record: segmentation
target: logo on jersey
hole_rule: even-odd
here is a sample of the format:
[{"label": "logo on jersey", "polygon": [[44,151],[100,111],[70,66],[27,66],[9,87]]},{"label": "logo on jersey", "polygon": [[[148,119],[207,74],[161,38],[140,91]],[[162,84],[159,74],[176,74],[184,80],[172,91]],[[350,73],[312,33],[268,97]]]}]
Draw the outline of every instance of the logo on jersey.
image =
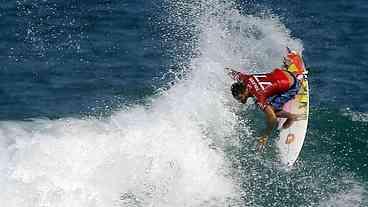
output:
[{"label": "logo on jersey", "polygon": [[265,90],[266,87],[268,86],[272,86],[272,83],[270,81],[266,80],[265,80],[267,76],[265,75],[253,75],[253,78],[250,79],[250,81],[254,87],[256,91],[259,91],[260,89]]}]

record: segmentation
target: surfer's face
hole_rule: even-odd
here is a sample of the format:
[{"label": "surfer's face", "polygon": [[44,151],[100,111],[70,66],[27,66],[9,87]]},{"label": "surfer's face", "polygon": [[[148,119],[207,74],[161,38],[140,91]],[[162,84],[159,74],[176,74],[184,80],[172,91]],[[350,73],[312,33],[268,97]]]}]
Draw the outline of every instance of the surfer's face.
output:
[{"label": "surfer's face", "polygon": [[246,103],[249,96],[249,95],[247,88],[244,92],[239,94],[236,98],[238,101],[244,104]]}]

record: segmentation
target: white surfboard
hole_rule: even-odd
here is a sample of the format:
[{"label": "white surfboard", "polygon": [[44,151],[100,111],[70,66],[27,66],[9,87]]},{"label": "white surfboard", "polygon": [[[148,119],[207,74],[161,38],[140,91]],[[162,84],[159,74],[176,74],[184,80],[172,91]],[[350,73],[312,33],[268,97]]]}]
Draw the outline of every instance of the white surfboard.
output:
[{"label": "white surfboard", "polygon": [[283,107],[284,110],[294,114],[303,114],[303,119],[294,122],[290,127],[286,129],[282,129],[282,125],[286,120],[283,118],[279,118],[279,130],[280,128],[279,139],[277,145],[279,149],[279,154],[281,163],[290,167],[295,163],[299,155],[303,145],[307,131],[309,111],[309,90],[307,76],[307,71],[301,55],[294,51],[290,51],[288,48],[288,56],[291,60],[292,63],[288,69],[289,71],[294,73],[301,83],[301,86],[299,91],[295,98],[286,103]]}]

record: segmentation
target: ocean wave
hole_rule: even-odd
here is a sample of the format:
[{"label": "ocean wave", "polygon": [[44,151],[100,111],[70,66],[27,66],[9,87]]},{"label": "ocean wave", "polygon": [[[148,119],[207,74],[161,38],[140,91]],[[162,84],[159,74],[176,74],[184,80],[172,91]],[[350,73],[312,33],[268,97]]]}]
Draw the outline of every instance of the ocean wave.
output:
[{"label": "ocean wave", "polygon": [[[0,184],[1,188],[0,201],[5,206],[134,206],[236,206],[268,204],[275,206],[285,206],[287,202],[304,205],[309,202],[319,203],[330,190],[323,188],[335,181],[332,174],[339,170],[329,165],[333,161],[325,154],[313,154],[314,150],[309,150],[311,159],[297,166],[295,171],[286,173],[276,165],[270,156],[263,159],[254,152],[254,134],[246,114],[242,113],[241,108],[232,98],[229,89],[231,82],[230,78],[226,78],[224,67],[232,67],[247,72],[259,73],[269,71],[280,65],[286,45],[301,52],[303,47],[302,41],[291,37],[290,32],[276,16],[262,16],[242,15],[232,4],[217,0],[196,2],[167,1],[170,16],[164,24],[177,24],[185,31],[193,33],[197,37],[184,44],[197,52],[183,68],[183,62],[174,62],[185,74],[167,88],[159,90],[158,94],[148,100],[146,106],[138,105],[120,109],[109,117],[101,119],[92,118],[80,119],[67,118],[58,120],[35,120],[27,122],[0,122]],[[360,201],[363,189],[358,185],[351,195],[359,195],[352,200]],[[173,31],[163,31],[163,39],[171,37]],[[179,48],[174,55],[183,58]]]}]

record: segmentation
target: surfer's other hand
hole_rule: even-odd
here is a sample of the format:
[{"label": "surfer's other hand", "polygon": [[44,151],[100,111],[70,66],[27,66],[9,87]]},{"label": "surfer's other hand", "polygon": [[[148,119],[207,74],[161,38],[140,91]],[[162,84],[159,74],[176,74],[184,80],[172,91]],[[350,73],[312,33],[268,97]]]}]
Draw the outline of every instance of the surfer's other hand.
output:
[{"label": "surfer's other hand", "polygon": [[232,76],[232,75],[234,72],[234,70],[228,67],[226,67],[224,68],[226,73],[228,74],[226,75]]},{"label": "surfer's other hand", "polygon": [[256,148],[257,152],[263,152],[267,143],[268,139],[268,137],[266,136],[261,136],[258,141]]},{"label": "surfer's other hand", "polygon": [[228,76],[234,80],[239,80],[239,77],[241,73],[230,68],[225,68],[225,70]]},{"label": "surfer's other hand", "polygon": [[232,71],[232,69],[228,67],[223,68],[226,69],[224,70],[228,72]]}]

